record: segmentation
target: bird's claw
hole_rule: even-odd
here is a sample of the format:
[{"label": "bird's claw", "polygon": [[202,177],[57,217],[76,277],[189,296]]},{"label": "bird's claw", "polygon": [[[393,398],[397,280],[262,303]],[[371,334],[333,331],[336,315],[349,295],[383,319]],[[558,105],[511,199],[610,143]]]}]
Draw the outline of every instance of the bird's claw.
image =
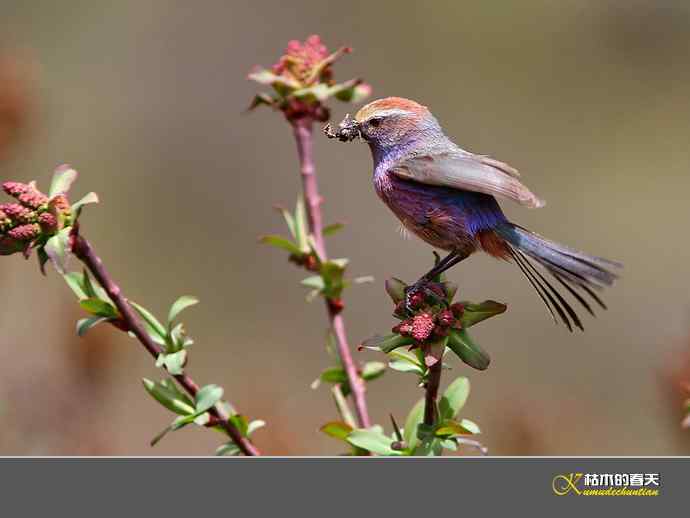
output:
[{"label": "bird's claw", "polygon": [[420,294],[422,298],[422,302],[430,299],[434,304],[445,304],[446,302],[445,298],[440,296],[437,292],[432,289],[432,285],[438,285],[438,283],[434,283],[424,278],[422,278],[413,284],[405,287],[404,291],[405,297],[404,299],[406,311],[411,314],[422,305],[420,302]]}]

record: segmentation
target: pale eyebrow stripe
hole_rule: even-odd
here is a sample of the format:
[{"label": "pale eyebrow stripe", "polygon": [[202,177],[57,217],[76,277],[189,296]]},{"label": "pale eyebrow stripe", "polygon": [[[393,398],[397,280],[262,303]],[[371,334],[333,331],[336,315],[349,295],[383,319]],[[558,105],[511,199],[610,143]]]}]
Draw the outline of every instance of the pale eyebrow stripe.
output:
[{"label": "pale eyebrow stripe", "polygon": [[412,112],[400,109],[386,109],[388,110],[383,110],[376,112],[369,116],[366,120],[368,120],[374,117],[384,117],[394,115],[412,115]]}]

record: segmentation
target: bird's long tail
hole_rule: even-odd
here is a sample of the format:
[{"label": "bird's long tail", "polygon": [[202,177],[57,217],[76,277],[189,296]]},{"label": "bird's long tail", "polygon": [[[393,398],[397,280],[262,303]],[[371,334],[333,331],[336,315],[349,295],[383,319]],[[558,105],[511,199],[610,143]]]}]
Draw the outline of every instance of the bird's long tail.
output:
[{"label": "bird's long tail", "polygon": [[[617,276],[612,270],[623,266],[619,263],[586,254],[546,239],[526,229],[507,221],[496,228],[494,232],[506,242],[508,253],[537,292],[556,322],[559,318],[572,332],[572,324],[583,330],[582,322],[575,311],[565,298],[547,278],[540,269],[552,276],[559,288],[563,288],[593,316],[594,312],[588,298],[597,303],[602,309],[607,308],[596,292],[607,286],[612,285]],[[534,265],[532,261],[536,262],[540,268]]]}]

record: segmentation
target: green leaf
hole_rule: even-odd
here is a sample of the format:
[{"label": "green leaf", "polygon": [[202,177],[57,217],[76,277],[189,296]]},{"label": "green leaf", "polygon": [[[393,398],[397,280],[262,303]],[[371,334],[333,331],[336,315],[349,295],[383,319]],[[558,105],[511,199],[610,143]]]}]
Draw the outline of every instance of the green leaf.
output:
[{"label": "green leaf", "polygon": [[315,101],[323,102],[331,95],[331,89],[326,83],[318,83],[312,86],[303,88],[296,90],[291,94],[296,98],[308,102],[317,102]]},{"label": "green leaf", "polygon": [[370,381],[375,379],[383,375],[385,371],[386,367],[386,363],[375,361],[367,362],[363,367],[361,375],[365,381]]},{"label": "green leaf", "polygon": [[167,330],[156,318],[152,313],[142,306],[132,301],[129,302],[139,314],[145,323],[150,334],[155,335],[164,340],[167,335]]},{"label": "green leaf", "polygon": [[186,295],[178,298],[173,304],[170,309],[168,317],[168,330],[170,330],[174,321],[181,312],[187,308],[191,306],[195,305],[199,303],[199,299],[195,297]]},{"label": "green leaf", "polygon": [[93,192],[90,192],[72,205],[72,210],[75,214],[80,212],[84,205],[93,204],[99,203],[99,198],[97,194]]},{"label": "green leaf", "polygon": [[222,397],[223,393],[223,389],[217,385],[211,384],[205,386],[199,390],[196,396],[196,412],[202,412],[207,410],[214,406]]},{"label": "green leaf", "polygon": [[418,441],[417,436],[417,428],[419,424],[423,422],[424,408],[425,403],[424,398],[421,398],[413,407],[407,417],[405,422],[403,436],[409,450],[413,452]]},{"label": "green leaf", "polygon": [[346,399],[345,398],[339,385],[334,385],[331,389],[335,404],[341,417],[343,421],[354,429],[355,427],[355,421]]},{"label": "green leaf", "polygon": [[251,436],[255,431],[266,426],[266,422],[262,420],[255,420],[251,422],[250,422],[247,428],[246,433],[247,436]]},{"label": "green leaf", "polygon": [[68,165],[63,165],[55,169],[52,179],[49,191],[49,198],[52,198],[57,195],[68,193],[74,181],[76,180],[78,173]]},{"label": "green leaf", "polygon": [[235,414],[230,416],[228,420],[239,432],[243,437],[247,436],[249,424],[247,417],[243,415],[239,414]]},{"label": "green leaf", "polygon": [[478,370],[483,370],[487,369],[490,363],[490,357],[479,345],[475,343],[469,335],[466,330],[462,329],[461,330],[451,329],[448,338],[447,346],[466,364]]},{"label": "green leaf", "polygon": [[82,338],[90,329],[96,326],[101,323],[109,321],[110,319],[106,317],[100,317],[92,317],[81,319],[77,322],[76,329],[77,335]]},{"label": "green leaf", "polygon": [[316,276],[311,276],[302,280],[301,284],[307,287],[320,291],[324,290],[325,286],[323,278],[318,275],[314,275]]},{"label": "green leaf", "polygon": [[467,302],[463,302],[464,310],[461,320],[463,329],[465,329],[494,316],[505,312],[508,307],[504,304],[490,300],[488,300],[478,304],[475,304]]},{"label": "green leaf", "polygon": [[90,297],[91,295],[87,294],[86,289],[84,285],[84,278],[82,273],[78,272],[70,272],[63,275],[63,278],[67,284],[70,288],[80,300],[85,299]]},{"label": "green leaf", "polygon": [[394,450],[391,447],[393,440],[381,432],[370,429],[356,429],[349,433],[346,440],[352,445],[366,450],[379,455],[392,456],[401,456],[402,452]]},{"label": "green leaf", "polygon": [[157,357],[156,366],[160,367],[164,366],[168,373],[172,375],[178,375],[183,374],[183,370],[187,357],[187,350],[182,350],[172,353],[162,353]]},{"label": "green leaf", "polygon": [[389,363],[389,367],[394,370],[404,373],[411,372],[416,374],[420,376],[423,376],[425,372],[425,369],[416,364],[409,363],[407,360],[402,360],[399,359],[395,360],[391,360]]},{"label": "green leaf", "polygon": [[119,317],[119,313],[116,308],[109,303],[97,298],[87,298],[80,301],[81,308],[90,313],[96,316],[115,319]]},{"label": "green leaf", "polygon": [[353,79],[337,85],[334,85],[331,89],[331,95],[335,96],[338,100],[345,102],[359,103],[371,95],[371,87],[358,79]]},{"label": "green leaf", "polygon": [[285,221],[288,227],[290,233],[293,238],[296,238],[296,228],[294,218],[292,214],[288,210],[283,207],[275,207],[282,214]]},{"label": "green leaf", "polygon": [[320,431],[327,435],[336,439],[341,440],[347,442],[347,436],[354,430],[351,426],[344,422],[340,421],[332,421],[323,425],[320,429]]},{"label": "green leaf", "polygon": [[147,392],[163,406],[171,411],[181,415],[189,415],[195,413],[195,408],[186,401],[181,398],[178,391],[172,390],[167,386],[160,383],[156,383],[144,377],[142,381]]},{"label": "green leaf", "polygon": [[403,281],[399,279],[395,278],[390,278],[385,281],[385,289],[388,294],[394,303],[397,304],[402,301],[405,297],[405,291],[407,284]]},{"label": "green leaf", "polygon": [[480,434],[481,432],[479,427],[475,422],[468,419],[461,419],[460,424],[464,429],[469,431],[472,434]]},{"label": "green leaf", "polygon": [[323,227],[322,232],[323,236],[329,236],[334,234],[344,228],[345,225],[342,223],[334,223]]},{"label": "green leaf", "polygon": [[178,430],[194,422],[194,421],[198,416],[195,414],[188,416],[180,416],[175,419],[171,425],[167,427],[151,440],[150,445],[155,446],[167,433]]},{"label": "green leaf", "polygon": [[272,106],[278,101],[270,95],[265,93],[260,93],[255,96],[246,111],[251,111],[259,106],[264,105]]},{"label": "green leaf", "polygon": [[46,253],[53,264],[57,272],[63,275],[66,273],[68,260],[71,254],[69,243],[69,237],[72,227],[66,227],[61,230],[55,235],[48,239],[44,248]]},{"label": "green leaf", "polygon": [[285,96],[291,92],[300,88],[301,86],[299,83],[285,76],[275,74],[269,70],[262,68],[258,68],[248,75],[248,79],[252,80],[265,85],[271,85],[280,95]]},{"label": "green leaf", "polygon": [[267,244],[287,251],[292,254],[296,254],[300,255],[304,253],[298,245],[281,236],[277,235],[267,235],[260,238],[259,242],[263,244]]},{"label": "green leaf", "polygon": [[321,373],[320,378],[321,381],[331,383],[347,383],[347,375],[342,367],[331,367],[326,369]]},{"label": "green leaf", "polygon": [[179,389],[175,382],[172,378],[165,378],[159,382],[162,386],[176,394],[176,397],[184,402],[188,405],[194,408],[194,403],[190,396],[184,392]]},{"label": "green leaf", "polygon": [[377,335],[366,340],[362,343],[362,347],[387,353],[389,353],[397,348],[413,344],[414,342],[413,338],[409,337],[405,337],[398,334],[391,334],[383,336]]},{"label": "green leaf", "polygon": [[465,404],[469,395],[470,387],[469,380],[465,377],[459,377],[448,386],[439,403],[439,411],[441,420],[452,419],[456,416]]},{"label": "green leaf", "polygon": [[296,205],[294,220],[295,226],[295,236],[299,249],[306,253],[310,252],[309,251],[306,211],[305,210],[304,203],[302,197],[298,197]]},{"label": "green leaf", "polygon": [[240,455],[241,451],[237,445],[231,441],[224,444],[217,448],[215,455],[218,456],[235,456]]}]

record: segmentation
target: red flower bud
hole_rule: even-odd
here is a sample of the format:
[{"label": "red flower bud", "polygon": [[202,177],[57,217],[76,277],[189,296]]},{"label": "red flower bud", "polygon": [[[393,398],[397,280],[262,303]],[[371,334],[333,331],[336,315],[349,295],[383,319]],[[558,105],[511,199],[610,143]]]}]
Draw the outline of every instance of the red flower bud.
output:
[{"label": "red flower bud", "polygon": [[34,189],[33,189],[21,194],[17,197],[18,201],[23,205],[32,209],[37,209],[44,205],[48,202],[48,197],[42,193]]},{"label": "red flower bud", "polygon": [[409,336],[412,334],[413,330],[413,324],[412,319],[409,319],[399,324],[398,329],[398,333],[402,336]]},{"label": "red flower bud", "polygon": [[40,227],[36,224],[24,224],[16,227],[7,232],[7,236],[13,239],[21,241],[29,241],[37,237],[40,232]]},{"label": "red flower bud", "polygon": [[13,223],[28,223],[36,215],[27,208],[21,205],[13,203],[0,204],[0,211],[6,215]]},{"label": "red flower bud", "polygon": [[2,184],[3,190],[9,195],[16,198],[20,195],[29,191],[31,186],[18,182],[7,181]]},{"label": "red flower bud", "polygon": [[434,330],[434,324],[432,314],[424,312],[414,316],[412,326],[412,337],[419,342],[427,340]]},{"label": "red flower bud", "polygon": [[341,312],[344,308],[344,303],[341,298],[333,299],[329,299],[331,298],[327,299],[328,303],[328,305],[332,313],[337,314]]},{"label": "red flower bud", "polygon": [[451,304],[450,309],[455,317],[457,318],[461,318],[461,317],[464,312],[464,306],[463,304],[458,302],[458,303]]},{"label": "red flower bud", "polygon": [[444,310],[438,314],[437,318],[439,325],[444,327],[448,327],[452,326],[455,322],[455,318],[453,312],[450,310]]},{"label": "red flower bud", "polygon": [[40,226],[42,231],[47,234],[51,234],[56,232],[58,228],[58,222],[56,217],[52,214],[48,212],[44,212],[38,216],[38,222]]}]

